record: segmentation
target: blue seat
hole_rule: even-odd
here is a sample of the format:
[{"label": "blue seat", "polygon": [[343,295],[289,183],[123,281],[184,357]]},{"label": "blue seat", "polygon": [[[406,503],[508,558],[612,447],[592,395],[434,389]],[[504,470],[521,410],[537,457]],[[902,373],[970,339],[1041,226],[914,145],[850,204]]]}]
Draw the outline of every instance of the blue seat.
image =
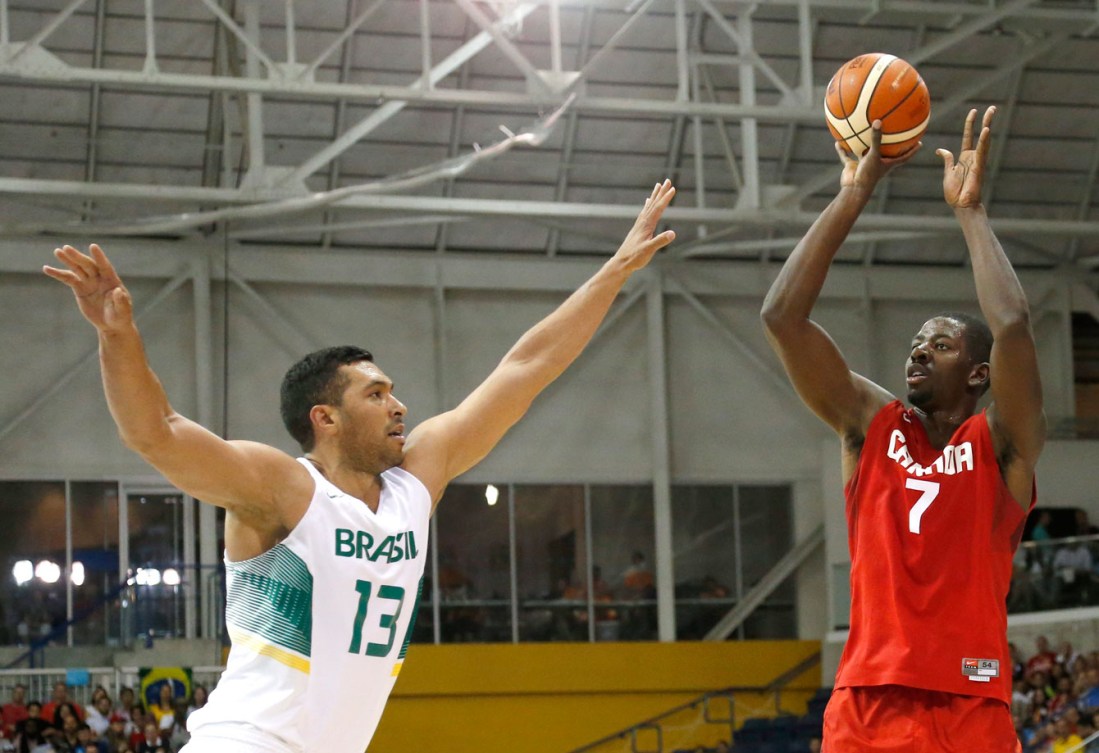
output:
[{"label": "blue seat", "polygon": [[769,739],[770,727],[770,720],[763,718],[748,718],[740,729],[735,732],[734,741],[738,747],[743,743],[761,743]]},{"label": "blue seat", "polygon": [[768,739],[777,740],[784,742],[794,736],[798,717],[790,715],[781,715],[771,719],[769,735]]},{"label": "blue seat", "polygon": [[797,718],[794,728],[794,735],[799,738],[820,737],[822,735],[823,721],[823,714],[807,714],[804,716]]}]

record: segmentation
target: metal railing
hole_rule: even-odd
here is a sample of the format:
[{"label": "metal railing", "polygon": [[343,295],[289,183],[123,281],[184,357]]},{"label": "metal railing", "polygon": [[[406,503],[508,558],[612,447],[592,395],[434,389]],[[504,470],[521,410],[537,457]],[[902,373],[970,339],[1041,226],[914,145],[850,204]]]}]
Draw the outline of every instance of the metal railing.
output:
[{"label": "metal railing", "polygon": [[[615,743],[624,744],[628,742],[630,753],[664,753],[664,727],[671,719],[684,713],[694,711],[701,715],[701,722],[708,725],[719,725],[728,731],[728,740],[734,740],[738,717],[735,712],[737,694],[773,695],[773,709],[776,714],[788,713],[781,706],[782,694],[793,680],[820,663],[821,653],[816,652],[784,672],[769,683],[761,686],[730,686],[705,693],[684,703],[571,751],[568,753],[593,753]],[[656,741],[656,749],[643,749],[638,747],[645,731],[651,731]],[[713,711],[717,705],[728,712],[717,716]]]}]

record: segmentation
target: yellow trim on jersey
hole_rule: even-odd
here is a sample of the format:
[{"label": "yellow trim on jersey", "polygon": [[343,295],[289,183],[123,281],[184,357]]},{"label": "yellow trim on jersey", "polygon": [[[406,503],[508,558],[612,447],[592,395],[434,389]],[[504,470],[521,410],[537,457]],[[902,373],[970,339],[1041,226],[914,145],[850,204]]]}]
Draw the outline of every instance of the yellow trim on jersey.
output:
[{"label": "yellow trim on jersey", "polygon": [[310,673],[310,660],[267,642],[257,636],[229,627],[230,638],[234,644],[238,644],[258,654],[266,656],[295,670],[308,674]]},{"label": "yellow trim on jersey", "polygon": [[403,665],[403,661],[399,661],[394,664],[391,673],[391,677],[397,677],[401,671]]}]

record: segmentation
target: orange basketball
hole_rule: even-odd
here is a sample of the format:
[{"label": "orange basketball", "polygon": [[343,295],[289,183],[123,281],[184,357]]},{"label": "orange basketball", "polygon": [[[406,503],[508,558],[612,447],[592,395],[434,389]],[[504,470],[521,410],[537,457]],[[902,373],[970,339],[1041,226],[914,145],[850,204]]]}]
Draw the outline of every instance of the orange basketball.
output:
[{"label": "orange basketball", "polygon": [[850,153],[860,157],[871,145],[871,125],[875,119],[882,122],[882,155],[886,157],[900,156],[916,146],[928,125],[930,114],[930,97],[926,86],[916,69],[900,58],[886,53],[867,53],[848,61],[833,76],[827,87],[825,101],[826,120],[833,137]]}]

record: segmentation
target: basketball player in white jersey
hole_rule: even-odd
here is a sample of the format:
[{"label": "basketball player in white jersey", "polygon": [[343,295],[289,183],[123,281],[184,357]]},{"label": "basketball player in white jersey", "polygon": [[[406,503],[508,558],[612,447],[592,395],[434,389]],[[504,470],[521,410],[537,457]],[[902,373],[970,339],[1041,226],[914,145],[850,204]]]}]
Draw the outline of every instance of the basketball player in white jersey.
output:
[{"label": "basketball player in white jersey", "polygon": [[406,408],[395,395],[393,382],[363,349],[336,347],[308,355],[288,371],[282,387],[282,419],[305,453],[297,460],[272,447],[254,442],[225,440],[175,412],[148,363],[132,315],[132,299],[102,250],[93,244],[87,256],[69,245],[54,252],[67,269],[44,267],[45,273],[71,287],[82,314],[97,328],[105,395],[122,439],[183,492],[226,509],[227,624],[233,641],[227,668],[206,706],[188,719],[192,737],[186,753],[364,753],[399,671],[410,634],[426,556],[429,516],[449,482],[484,458],[547,385],[560,375],[588,343],[625,281],[674,238],[673,231],[652,235],[675,190],[667,180],[655,187],[618,252],[559,307],[520,338],[487,379],[453,410],[426,420],[405,437]]}]

